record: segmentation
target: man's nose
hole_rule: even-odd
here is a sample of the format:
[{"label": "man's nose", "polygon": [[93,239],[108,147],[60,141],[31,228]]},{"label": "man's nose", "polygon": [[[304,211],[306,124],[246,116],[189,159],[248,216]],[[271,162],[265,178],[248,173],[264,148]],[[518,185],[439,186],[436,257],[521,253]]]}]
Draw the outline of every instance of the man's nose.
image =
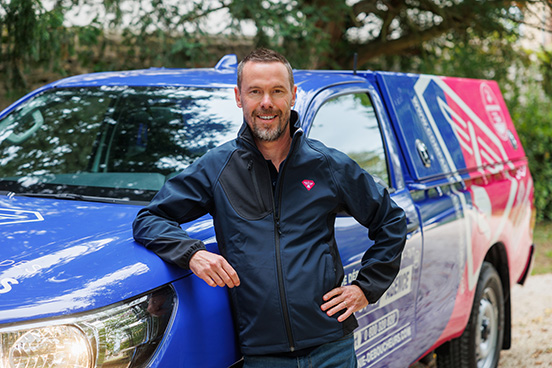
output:
[{"label": "man's nose", "polygon": [[264,109],[269,109],[273,107],[273,103],[272,98],[269,93],[264,93],[261,102],[261,107]]}]

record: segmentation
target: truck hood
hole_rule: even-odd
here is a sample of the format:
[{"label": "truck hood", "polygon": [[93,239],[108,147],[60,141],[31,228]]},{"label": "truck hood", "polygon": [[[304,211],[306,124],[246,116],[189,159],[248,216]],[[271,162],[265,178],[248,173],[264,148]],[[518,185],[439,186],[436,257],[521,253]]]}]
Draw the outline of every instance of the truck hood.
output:
[{"label": "truck hood", "polygon": [[[105,306],[145,292],[188,275],[189,272],[167,264],[154,254],[133,240],[131,225],[140,206],[24,197],[3,197],[0,202],[0,324],[81,312]],[[190,235],[206,241],[209,248],[215,247],[211,217],[204,217],[186,226]]]}]

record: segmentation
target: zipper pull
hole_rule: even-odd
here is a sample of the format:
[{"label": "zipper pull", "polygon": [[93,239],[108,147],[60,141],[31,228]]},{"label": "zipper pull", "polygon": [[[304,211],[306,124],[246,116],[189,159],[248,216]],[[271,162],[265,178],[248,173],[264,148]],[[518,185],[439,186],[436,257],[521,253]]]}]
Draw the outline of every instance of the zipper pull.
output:
[{"label": "zipper pull", "polygon": [[276,226],[278,234],[278,235],[282,235],[282,232],[280,226],[280,222],[278,218],[276,221]]},{"label": "zipper pull", "polygon": [[247,167],[248,170],[251,171],[253,166],[253,160],[249,160]]}]

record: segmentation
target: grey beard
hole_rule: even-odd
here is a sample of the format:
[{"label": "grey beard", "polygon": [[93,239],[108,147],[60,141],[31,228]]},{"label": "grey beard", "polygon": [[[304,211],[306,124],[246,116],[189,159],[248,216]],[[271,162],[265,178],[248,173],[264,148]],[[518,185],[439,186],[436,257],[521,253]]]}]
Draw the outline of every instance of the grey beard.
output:
[{"label": "grey beard", "polygon": [[283,133],[286,129],[288,125],[289,124],[285,124],[283,127],[279,125],[274,128],[276,129],[267,130],[263,129],[259,129],[258,126],[254,126],[252,130],[254,137],[262,141],[267,142],[271,142],[277,140]]}]

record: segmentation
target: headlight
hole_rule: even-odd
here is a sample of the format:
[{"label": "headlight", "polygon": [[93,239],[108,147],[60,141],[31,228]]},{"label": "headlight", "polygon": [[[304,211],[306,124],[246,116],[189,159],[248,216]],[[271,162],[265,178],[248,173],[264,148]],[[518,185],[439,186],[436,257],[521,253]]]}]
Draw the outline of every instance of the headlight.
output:
[{"label": "headlight", "polygon": [[96,311],[67,318],[15,325],[0,329],[0,368],[94,368],[99,367],[122,368],[134,368],[143,367],[149,362],[161,340],[171,318],[175,304],[175,294],[171,287],[165,287],[149,294]]}]

